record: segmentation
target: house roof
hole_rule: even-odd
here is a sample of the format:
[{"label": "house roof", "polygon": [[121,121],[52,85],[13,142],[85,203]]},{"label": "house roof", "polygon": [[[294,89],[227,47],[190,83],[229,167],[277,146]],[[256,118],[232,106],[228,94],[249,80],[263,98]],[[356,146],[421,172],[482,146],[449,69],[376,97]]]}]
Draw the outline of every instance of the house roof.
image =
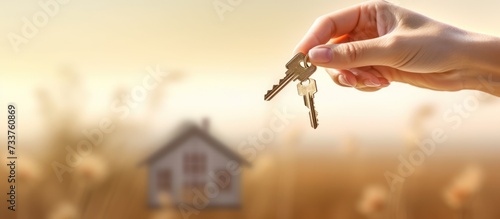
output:
[{"label": "house roof", "polygon": [[194,124],[189,124],[186,126],[170,141],[142,162],[139,164],[149,164],[164,156],[172,151],[176,148],[180,146],[186,140],[194,136],[199,137],[206,142],[215,149],[238,162],[247,165],[251,165],[248,161],[232,150],[207,132]]}]

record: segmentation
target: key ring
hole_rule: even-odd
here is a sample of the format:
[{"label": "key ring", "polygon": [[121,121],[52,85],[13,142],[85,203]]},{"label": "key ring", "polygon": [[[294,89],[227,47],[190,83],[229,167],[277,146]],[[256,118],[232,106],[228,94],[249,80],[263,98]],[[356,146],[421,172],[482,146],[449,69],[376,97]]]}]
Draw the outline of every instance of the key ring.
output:
[{"label": "key ring", "polygon": [[304,67],[308,68],[311,66],[308,64],[309,60],[309,55],[308,54],[304,57],[303,64],[304,62]]},{"label": "key ring", "polygon": [[308,79],[307,79],[303,81],[298,82],[302,85],[306,86],[309,85],[310,81],[309,77]]}]

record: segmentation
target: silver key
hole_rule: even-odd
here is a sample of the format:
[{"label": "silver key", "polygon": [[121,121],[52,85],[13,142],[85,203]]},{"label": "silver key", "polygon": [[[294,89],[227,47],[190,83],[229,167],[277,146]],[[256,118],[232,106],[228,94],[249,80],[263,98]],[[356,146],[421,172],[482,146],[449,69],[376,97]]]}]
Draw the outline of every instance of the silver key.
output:
[{"label": "silver key", "polygon": [[304,103],[309,109],[309,114],[311,126],[315,129],[318,127],[318,121],[317,117],[318,113],[315,109],[314,102],[314,95],[317,91],[316,82],[313,78],[309,78],[309,83],[305,85],[306,81],[298,83],[297,86],[298,94],[304,98]]},{"label": "silver key", "polygon": [[289,83],[296,80],[304,81],[308,79],[316,70],[316,66],[308,64],[308,59],[306,55],[302,53],[297,53],[286,65],[287,70],[283,79],[279,80],[278,84],[273,86],[273,88],[266,93],[264,97],[266,101],[270,100],[278,93]]}]

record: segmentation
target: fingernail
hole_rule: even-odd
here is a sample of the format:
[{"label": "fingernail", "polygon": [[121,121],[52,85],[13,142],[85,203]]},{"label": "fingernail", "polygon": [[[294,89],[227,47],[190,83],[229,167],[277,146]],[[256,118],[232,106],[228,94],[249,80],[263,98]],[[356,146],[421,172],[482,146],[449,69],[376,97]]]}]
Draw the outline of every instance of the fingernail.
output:
[{"label": "fingernail", "polygon": [[387,79],[383,78],[378,78],[378,79],[380,82],[382,86],[386,86],[390,85],[390,83]]},{"label": "fingernail", "polygon": [[351,85],[350,85],[348,81],[347,81],[345,76],[341,74],[341,75],[338,76],[338,79],[339,83],[345,86],[353,86]]},{"label": "fingernail", "polygon": [[309,60],[310,58],[311,62],[322,63],[326,63],[331,61],[332,57],[332,52],[331,48],[325,47],[318,47],[310,50],[308,54],[309,54]]},{"label": "fingernail", "polygon": [[365,80],[364,82],[365,86],[370,87],[378,87],[382,85],[377,81],[371,80],[370,80]]},{"label": "fingernail", "polygon": [[347,80],[349,84],[353,87],[356,87],[357,83],[357,81],[355,77],[348,77],[347,79],[349,80]]},{"label": "fingernail", "polygon": [[347,80],[345,76],[341,74],[340,74],[338,78],[339,83],[340,83],[345,86],[354,87],[355,85]]}]

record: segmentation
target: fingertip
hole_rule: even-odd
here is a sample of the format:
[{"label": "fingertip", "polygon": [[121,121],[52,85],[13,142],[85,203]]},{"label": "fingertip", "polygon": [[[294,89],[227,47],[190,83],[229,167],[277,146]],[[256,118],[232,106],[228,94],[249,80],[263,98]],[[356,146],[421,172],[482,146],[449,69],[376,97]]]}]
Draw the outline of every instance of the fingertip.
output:
[{"label": "fingertip", "polygon": [[293,55],[295,55],[299,53],[302,53],[307,54],[305,53],[304,53],[302,49],[301,50],[300,46],[298,46],[294,48],[292,56]]},{"label": "fingertip", "polygon": [[378,91],[382,89],[382,87],[362,87],[358,88],[355,88],[358,90],[364,92],[373,92]]},{"label": "fingertip", "polygon": [[314,47],[314,45],[310,45],[306,42],[303,40],[294,48],[293,53],[293,55],[300,53],[306,54],[307,55],[309,50]]},{"label": "fingertip", "polygon": [[349,87],[356,87],[357,83],[357,81],[355,77],[351,74],[349,73],[344,72],[340,73],[338,77],[338,81],[342,84]]},{"label": "fingertip", "polygon": [[381,77],[378,77],[378,79],[381,84],[381,86],[389,86],[390,84],[389,80],[385,78]]},{"label": "fingertip", "polygon": [[357,80],[355,76],[350,72],[343,72],[343,74],[345,77],[348,83],[353,87],[357,86]]},{"label": "fingertip", "polygon": [[325,68],[325,71],[329,74],[333,81],[335,83],[340,86],[347,87],[349,86],[344,83],[345,82],[340,82],[340,77],[342,69],[341,71],[333,69]]},{"label": "fingertip", "polygon": [[372,79],[367,79],[363,81],[364,85],[367,87],[380,87],[382,84],[378,81],[380,80],[376,79],[370,78]]},{"label": "fingertip", "polygon": [[325,46],[318,46],[313,48],[308,52],[308,53],[310,61],[314,64],[318,63],[319,64],[323,63],[327,63],[331,62],[333,56],[331,47]]},{"label": "fingertip", "polygon": [[349,70],[353,73],[353,77],[355,77],[359,83],[358,82],[358,87],[370,87],[374,88],[378,87],[387,86],[389,85],[389,81],[383,77],[379,77],[376,72],[372,72],[359,69],[358,67],[358,69],[354,68],[356,69],[351,69]]},{"label": "fingertip", "polygon": [[338,77],[338,82],[343,85],[345,86],[352,87],[352,86],[346,78],[346,76],[342,74],[339,74]]},{"label": "fingertip", "polygon": [[332,78],[334,82],[340,86],[347,87],[355,87],[357,84],[357,80],[353,74],[349,71],[345,70],[337,70],[326,68],[325,69],[327,72]]}]

